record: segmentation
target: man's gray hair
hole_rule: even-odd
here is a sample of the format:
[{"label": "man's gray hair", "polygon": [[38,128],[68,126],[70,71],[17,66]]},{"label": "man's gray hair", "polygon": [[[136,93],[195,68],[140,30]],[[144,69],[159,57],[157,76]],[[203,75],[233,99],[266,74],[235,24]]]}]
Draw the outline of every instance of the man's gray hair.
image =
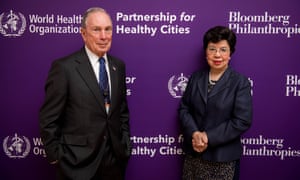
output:
[{"label": "man's gray hair", "polygon": [[83,15],[81,22],[81,28],[86,28],[86,20],[89,14],[95,12],[102,12],[108,15],[109,18],[111,19],[110,15],[109,15],[105,9],[98,7],[94,7],[87,9],[85,13]]}]

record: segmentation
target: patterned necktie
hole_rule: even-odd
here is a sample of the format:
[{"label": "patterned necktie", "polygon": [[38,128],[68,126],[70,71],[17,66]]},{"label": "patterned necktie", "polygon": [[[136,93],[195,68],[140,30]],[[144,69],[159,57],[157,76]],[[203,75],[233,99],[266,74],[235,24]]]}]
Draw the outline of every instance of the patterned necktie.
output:
[{"label": "patterned necktie", "polygon": [[105,60],[102,56],[99,60],[100,61],[99,72],[99,83],[100,89],[105,101],[105,104],[110,104],[109,88],[108,77],[105,65]]}]

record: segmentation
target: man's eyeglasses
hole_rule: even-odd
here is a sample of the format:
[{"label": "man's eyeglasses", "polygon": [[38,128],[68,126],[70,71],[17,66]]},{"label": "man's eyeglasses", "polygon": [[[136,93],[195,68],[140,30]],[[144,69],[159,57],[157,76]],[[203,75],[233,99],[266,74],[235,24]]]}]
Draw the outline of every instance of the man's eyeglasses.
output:
[{"label": "man's eyeglasses", "polygon": [[208,47],[207,50],[208,53],[212,55],[217,54],[218,51],[220,55],[224,55],[228,53],[230,51],[229,48],[223,47],[218,49],[214,47]]}]

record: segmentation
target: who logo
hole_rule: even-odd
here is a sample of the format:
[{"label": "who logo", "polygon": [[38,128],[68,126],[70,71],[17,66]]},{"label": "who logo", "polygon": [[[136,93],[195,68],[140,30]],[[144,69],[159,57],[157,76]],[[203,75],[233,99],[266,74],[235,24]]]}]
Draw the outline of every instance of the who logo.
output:
[{"label": "who logo", "polygon": [[3,12],[0,16],[0,32],[3,36],[8,37],[16,37],[20,36],[24,33],[26,26],[26,20],[23,14],[21,13],[16,13],[12,11],[11,9],[9,13]]},{"label": "who logo", "polygon": [[178,75],[174,75],[169,79],[168,84],[168,88],[169,92],[172,96],[174,98],[181,98],[186,88],[188,82],[188,78],[181,73],[178,77]]},{"label": "who logo", "polygon": [[3,144],[3,149],[6,155],[11,158],[16,159],[24,158],[29,154],[31,146],[29,141],[27,137],[23,136],[19,136],[16,132],[14,136],[8,136],[4,139]]}]

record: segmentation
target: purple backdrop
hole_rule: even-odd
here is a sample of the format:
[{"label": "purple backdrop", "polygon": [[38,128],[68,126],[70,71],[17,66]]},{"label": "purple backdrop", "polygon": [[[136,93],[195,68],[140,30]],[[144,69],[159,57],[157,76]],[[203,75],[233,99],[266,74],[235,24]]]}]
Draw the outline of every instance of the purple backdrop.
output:
[{"label": "purple backdrop", "polygon": [[132,139],[134,146],[127,173],[127,180],[166,180],[180,180],[183,157],[181,146],[182,139],[177,116],[177,109],[183,89],[182,83],[185,83],[191,73],[204,65],[204,53],[202,49],[202,36],[207,29],[216,25],[224,25],[233,29],[237,34],[238,40],[235,53],[230,64],[237,70],[249,77],[252,84],[254,107],[253,127],[242,137],[244,152],[241,162],[241,180],[266,179],[280,180],[285,179],[293,180],[300,179],[300,172],[296,170],[300,164],[300,148],[298,134],[300,123],[300,73],[298,52],[300,39],[300,12],[297,8],[300,3],[296,0],[285,0],[272,1],[248,0],[241,2],[237,0],[223,1],[219,0],[185,1],[164,0],[140,1],[95,0],[91,1],[39,1],[35,0],[23,1],[12,0],[0,2],[0,49],[2,57],[0,61],[0,79],[2,83],[0,91],[1,107],[0,111],[1,122],[0,139],[2,143],[0,154],[0,177],[5,180],[24,179],[37,179],[52,180],[55,176],[55,169],[46,162],[43,146],[40,141],[38,126],[38,111],[44,96],[44,85],[51,62],[55,59],[66,55],[83,46],[79,31],[81,13],[91,6],[102,6],[111,14],[114,25],[113,45],[110,53],[123,59],[127,65],[127,92],[131,115]]}]

